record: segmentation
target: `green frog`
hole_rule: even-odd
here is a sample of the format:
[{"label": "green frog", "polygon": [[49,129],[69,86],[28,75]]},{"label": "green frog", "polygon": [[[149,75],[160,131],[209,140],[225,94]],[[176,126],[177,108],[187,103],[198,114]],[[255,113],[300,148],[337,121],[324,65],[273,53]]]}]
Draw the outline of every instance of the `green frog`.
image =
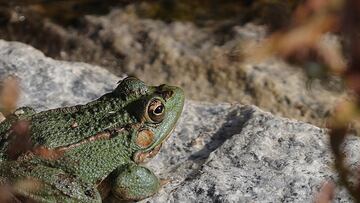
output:
[{"label": "green frog", "polygon": [[[181,88],[167,85],[149,86],[139,79],[132,77],[128,77],[121,81],[114,90],[87,104],[48,110],[37,113],[31,108],[27,107],[19,108],[0,123],[0,184],[5,185],[10,185],[12,193],[17,197],[29,199],[39,202],[101,202],[105,195],[109,193],[119,199],[126,200],[140,200],[148,197],[157,192],[161,184],[159,178],[149,169],[140,164],[156,155],[162,144],[170,134],[176,123],[182,111],[184,103],[184,93]],[[19,140],[25,143],[28,137],[31,147],[17,147],[23,145]]]}]

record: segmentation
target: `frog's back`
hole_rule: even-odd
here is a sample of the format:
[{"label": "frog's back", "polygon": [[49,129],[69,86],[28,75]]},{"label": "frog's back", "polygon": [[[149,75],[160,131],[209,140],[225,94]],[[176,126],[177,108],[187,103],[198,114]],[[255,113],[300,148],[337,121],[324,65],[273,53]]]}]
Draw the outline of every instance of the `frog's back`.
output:
[{"label": "frog's back", "polygon": [[[43,146],[50,149],[73,144],[106,130],[115,128],[122,127],[126,124],[131,124],[135,119],[125,110],[123,109],[126,104],[121,98],[115,97],[110,94],[106,94],[97,100],[87,103],[87,104],[48,110],[37,113],[32,109],[28,107],[22,107],[15,111],[13,115],[9,116],[5,121],[0,124],[0,153],[5,151],[9,140],[12,127],[15,123],[21,120],[28,122],[29,127],[28,132],[31,138],[31,141],[34,146]],[[1,160],[2,155],[0,155]]]},{"label": "frog's back", "polygon": [[[75,106],[71,107],[68,107],[49,110],[36,113],[32,109],[30,113],[27,109],[23,111],[24,107],[18,109],[12,114],[8,116],[4,121],[0,123],[0,151],[2,152],[6,151],[6,147],[13,138],[17,136],[16,131],[17,127],[17,123],[23,121],[27,126],[26,130],[31,139],[32,145],[43,145],[49,148],[60,146],[66,143],[70,143],[75,140],[76,142],[76,136],[85,136],[89,133],[92,128],[87,127],[87,123],[92,118],[91,116],[93,112],[81,110],[81,106]],[[78,116],[82,118],[81,120],[77,120]],[[85,128],[89,132],[85,132]]]},{"label": "frog's back", "polygon": [[51,149],[59,147],[73,144],[104,131],[108,129],[112,129],[117,127],[121,127],[132,122],[132,118],[128,114],[123,108],[123,103],[117,99],[108,98],[104,99],[99,99],[84,105],[80,105],[50,110],[34,114],[31,118],[31,137],[35,144],[44,146]]}]

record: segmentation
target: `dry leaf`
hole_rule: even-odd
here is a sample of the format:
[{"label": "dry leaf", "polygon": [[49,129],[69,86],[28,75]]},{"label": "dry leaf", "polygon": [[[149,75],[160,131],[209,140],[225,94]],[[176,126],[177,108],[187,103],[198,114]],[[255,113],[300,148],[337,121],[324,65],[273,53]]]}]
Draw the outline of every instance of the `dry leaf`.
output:
[{"label": "dry leaf", "polygon": [[8,115],[16,109],[18,100],[20,95],[20,90],[19,81],[17,77],[13,76],[9,76],[2,81],[0,91],[0,108],[2,109],[2,113],[6,116]]},{"label": "dry leaf", "polygon": [[331,203],[333,202],[335,186],[332,182],[328,182],[324,183],[319,192],[316,196],[315,201],[315,203]]}]

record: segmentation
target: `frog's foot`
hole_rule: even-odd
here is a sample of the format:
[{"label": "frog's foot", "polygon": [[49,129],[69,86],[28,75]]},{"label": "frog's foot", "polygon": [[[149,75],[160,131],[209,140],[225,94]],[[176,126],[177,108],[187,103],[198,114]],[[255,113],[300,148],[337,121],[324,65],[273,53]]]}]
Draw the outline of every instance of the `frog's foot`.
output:
[{"label": "frog's foot", "polygon": [[152,195],[157,192],[160,186],[160,182],[158,178],[154,174],[152,171],[144,167],[135,165],[131,165],[124,168],[120,168],[116,170],[114,174],[115,178],[112,185],[112,193],[118,198],[124,200],[140,200],[148,197]]}]

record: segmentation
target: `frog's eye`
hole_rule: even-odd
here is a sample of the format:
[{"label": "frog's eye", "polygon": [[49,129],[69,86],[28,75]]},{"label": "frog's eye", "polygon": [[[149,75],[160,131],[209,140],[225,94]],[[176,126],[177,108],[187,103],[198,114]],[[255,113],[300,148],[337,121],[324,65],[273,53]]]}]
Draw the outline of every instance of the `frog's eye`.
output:
[{"label": "frog's eye", "polygon": [[148,118],[152,121],[157,123],[161,122],[164,118],[165,112],[165,107],[162,101],[161,100],[156,98],[156,99],[151,100],[148,106],[147,113]]}]

